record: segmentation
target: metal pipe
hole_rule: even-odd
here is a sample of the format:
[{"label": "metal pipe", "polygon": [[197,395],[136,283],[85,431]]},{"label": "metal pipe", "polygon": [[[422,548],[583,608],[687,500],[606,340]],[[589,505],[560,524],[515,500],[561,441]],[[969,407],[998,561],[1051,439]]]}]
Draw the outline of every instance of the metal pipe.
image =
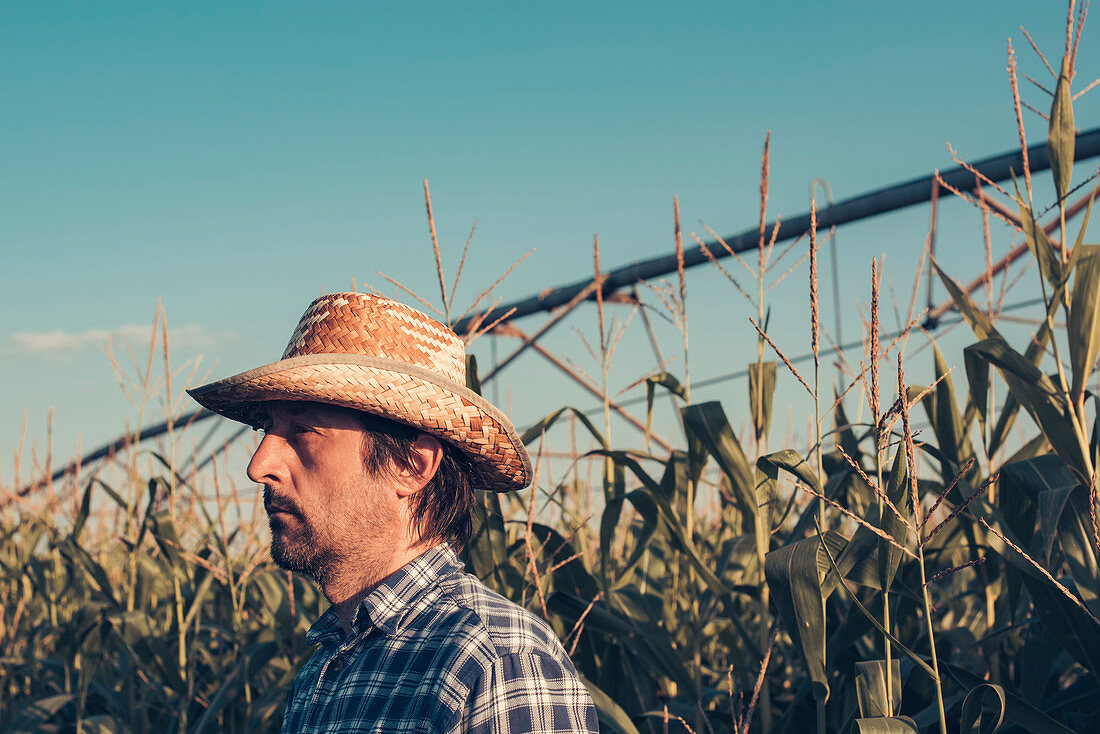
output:
[{"label": "metal pipe", "polygon": [[[856,196],[817,212],[817,227],[822,229],[866,218],[928,201],[931,195],[934,176],[924,176]],[[535,313],[547,311],[567,303],[592,282],[589,278],[494,308],[480,322],[489,323],[514,308],[511,320]],[[677,256],[673,253],[630,264],[607,272],[603,289],[605,293],[674,272],[677,267]],[[1015,171],[1023,170],[1021,152],[1017,150],[980,160],[972,167],[993,181],[1006,180]],[[1100,127],[1078,134],[1075,149],[1075,160],[1082,160],[1100,155]],[[781,221],[777,240],[792,239],[807,231],[810,225],[810,216],[808,212]],[[971,189],[974,184],[974,174],[960,165],[941,173],[941,179],[957,189]],[[755,227],[726,239],[726,243],[737,253],[755,249],[759,241],[759,228]],[[1029,146],[1028,155],[1031,172],[1049,169],[1049,162],[1045,142]],[[707,258],[697,247],[684,252],[684,267],[692,267],[708,262]],[[476,315],[471,315],[456,322],[453,329],[461,334],[468,330]],[[710,242],[706,244],[716,257],[726,257],[727,253],[718,242]],[[766,225],[768,231],[775,225],[772,221]]]}]

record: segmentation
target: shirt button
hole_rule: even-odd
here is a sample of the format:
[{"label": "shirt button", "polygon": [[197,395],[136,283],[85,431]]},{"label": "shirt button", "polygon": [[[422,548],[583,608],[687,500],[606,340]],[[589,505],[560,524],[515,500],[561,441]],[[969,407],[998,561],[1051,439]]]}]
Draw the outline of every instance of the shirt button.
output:
[{"label": "shirt button", "polygon": [[344,667],[344,663],[342,659],[335,659],[330,663],[329,667],[329,671],[333,673],[338,673]]}]

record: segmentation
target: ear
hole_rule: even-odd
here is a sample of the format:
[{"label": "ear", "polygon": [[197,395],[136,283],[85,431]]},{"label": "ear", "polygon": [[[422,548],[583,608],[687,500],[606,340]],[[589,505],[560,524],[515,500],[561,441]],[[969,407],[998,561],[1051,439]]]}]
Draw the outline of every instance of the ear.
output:
[{"label": "ear", "polygon": [[422,489],[435,475],[442,460],[443,450],[440,440],[426,433],[420,433],[413,443],[411,455],[411,467],[400,472],[400,482],[397,490],[400,497],[407,497]]}]

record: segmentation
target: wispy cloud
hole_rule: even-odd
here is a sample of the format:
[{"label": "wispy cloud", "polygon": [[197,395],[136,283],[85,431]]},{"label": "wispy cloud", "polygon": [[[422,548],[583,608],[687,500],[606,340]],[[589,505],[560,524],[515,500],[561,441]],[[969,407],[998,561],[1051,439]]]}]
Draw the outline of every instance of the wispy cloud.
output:
[{"label": "wispy cloud", "polygon": [[[128,324],[111,329],[91,329],[80,332],[73,332],[61,330],[30,332],[16,332],[9,335],[1,350],[8,355],[40,355],[45,356],[77,352],[91,347],[104,348],[109,341],[128,343],[133,346],[148,345],[152,328],[148,325]],[[210,347],[236,340],[237,334],[231,331],[211,331],[197,324],[192,324],[180,327],[169,328],[169,346],[174,349],[193,349]]]}]

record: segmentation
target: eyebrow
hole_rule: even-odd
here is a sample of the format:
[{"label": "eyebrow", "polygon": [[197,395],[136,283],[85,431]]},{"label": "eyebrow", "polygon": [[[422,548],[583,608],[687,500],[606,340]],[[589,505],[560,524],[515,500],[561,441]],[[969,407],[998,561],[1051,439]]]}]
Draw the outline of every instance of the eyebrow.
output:
[{"label": "eyebrow", "polygon": [[280,416],[295,420],[305,420],[315,422],[323,422],[320,412],[311,404],[298,401],[281,401],[265,404],[260,414],[270,420]]}]

